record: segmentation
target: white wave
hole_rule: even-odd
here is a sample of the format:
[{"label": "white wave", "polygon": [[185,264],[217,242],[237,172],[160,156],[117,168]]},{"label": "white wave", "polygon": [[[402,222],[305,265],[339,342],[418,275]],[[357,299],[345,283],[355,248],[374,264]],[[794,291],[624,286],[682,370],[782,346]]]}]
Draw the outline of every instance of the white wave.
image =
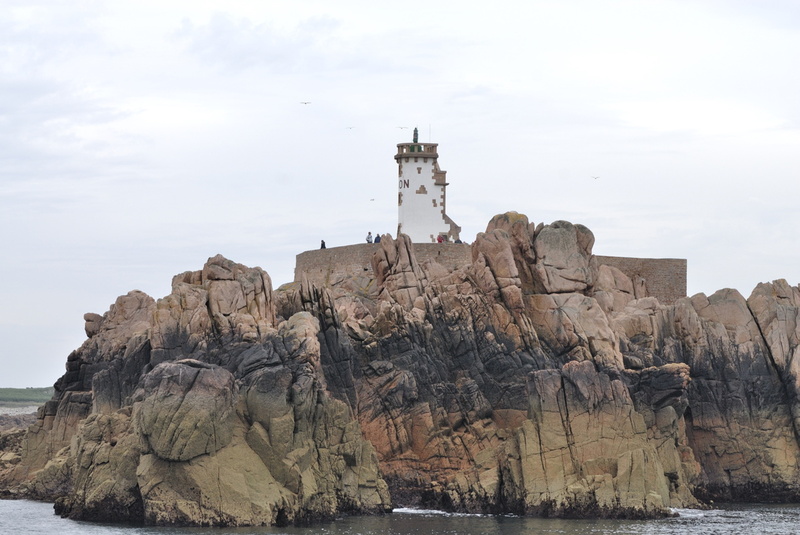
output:
[{"label": "white wave", "polygon": [[686,518],[701,518],[709,516],[714,516],[721,511],[717,509],[702,509],[680,508],[670,508],[671,512],[676,513],[679,517]]},{"label": "white wave", "polygon": [[459,513],[449,512],[441,510],[405,507],[393,508],[393,513],[409,514],[416,515],[440,516],[451,517],[482,517],[488,515],[479,514]]}]

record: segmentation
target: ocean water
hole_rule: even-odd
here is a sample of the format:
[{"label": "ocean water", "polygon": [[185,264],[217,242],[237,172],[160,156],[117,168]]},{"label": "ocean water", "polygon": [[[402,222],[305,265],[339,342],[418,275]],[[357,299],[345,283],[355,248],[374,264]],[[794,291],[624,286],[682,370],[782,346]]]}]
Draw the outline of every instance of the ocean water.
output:
[{"label": "ocean water", "polygon": [[19,406],[0,406],[0,415],[17,415],[34,414],[38,411],[38,406],[34,405],[23,405]]},{"label": "ocean water", "polygon": [[349,517],[304,528],[161,528],[94,524],[63,519],[53,514],[52,504],[20,500],[16,501],[0,500],[0,535],[32,534],[83,535],[225,535],[233,534],[338,535],[406,535],[429,534],[466,535],[524,535],[528,534],[569,535],[587,534],[668,535],[780,534],[800,533],[800,505],[730,505],[707,511],[689,510],[678,510],[680,517],[646,521],[537,519],[503,516],[462,515],[423,510],[399,509],[389,515],[370,517]]}]

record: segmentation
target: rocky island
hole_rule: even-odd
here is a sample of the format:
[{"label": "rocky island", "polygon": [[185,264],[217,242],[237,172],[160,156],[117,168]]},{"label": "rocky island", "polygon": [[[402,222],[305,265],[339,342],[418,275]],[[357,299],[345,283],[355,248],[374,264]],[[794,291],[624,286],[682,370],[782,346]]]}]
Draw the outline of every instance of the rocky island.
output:
[{"label": "rocky island", "polygon": [[158,300],[136,290],[118,298],[106,313],[85,315],[87,340],[69,356],[52,400],[39,409],[37,421],[15,440],[0,440],[0,496],[55,501],[57,513],[76,519],[168,525],[230,526],[299,523],[346,514],[384,513],[398,503],[470,512],[579,517],[651,518],[670,514],[670,508],[699,506],[705,500],[796,501],[800,496],[800,320],[800,289],[782,280],[758,285],[747,300],[734,289],[662,303],[619,269],[599,263],[592,252],[594,237],[588,228],[562,221],[539,226],[512,212],[494,217],[471,246],[468,264],[455,268],[430,260],[419,262],[410,238],[384,236],[371,254],[371,270],[319,284],[300,274],[299,281],[274,290],[268,274],[216,255],[200,269],[174,276],[171,294]]}]

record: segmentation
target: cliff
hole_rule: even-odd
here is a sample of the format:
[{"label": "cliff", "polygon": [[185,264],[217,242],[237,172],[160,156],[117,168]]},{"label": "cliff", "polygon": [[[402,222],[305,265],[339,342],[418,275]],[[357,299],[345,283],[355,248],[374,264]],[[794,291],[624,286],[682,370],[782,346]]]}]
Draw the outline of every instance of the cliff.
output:
[{"label": "cliff", "polygon": [[800,497],[798,425],[800,421],[798,358],[800,289],[781,281],[759,285],[747,301],[735,290],[696,295],[665,306],[652,297],[638,298],[634,282],[613,266],[599,265],[592,253],[594,237],[586,227],[565,222],[536,226],[514,212],[496,216],[472,246],[472,264],[455,270],[432,261],[418,263],[408,237],[384,237],[372,258],[372,272],[340,280],[332,287],[319,287],[305,280],[275,291],[266,272],[214,256],[201,270],[175,276],[171,294],[157,301],[137,291],[120,297],[105,315],[86,314],[86,342],[67,358],[67,372],[57,383],[54,398],[42,407],[10,463],[0,464],[0,486],[6,494],[56,501],[57,511],[69,518],[191,525],[250,525],[300,522],[349,513],[384,513],[394,504],[433,506],[460,511],[564,516],[657,517],[706,499],[795,500]]}]

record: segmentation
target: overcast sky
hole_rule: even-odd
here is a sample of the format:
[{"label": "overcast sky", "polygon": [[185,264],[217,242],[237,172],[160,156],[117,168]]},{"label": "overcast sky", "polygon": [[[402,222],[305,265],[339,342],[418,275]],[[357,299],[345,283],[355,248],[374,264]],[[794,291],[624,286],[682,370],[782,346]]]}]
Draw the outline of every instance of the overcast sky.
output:
[{"label": "overcast sky", "polygon": [[84,341],[83,313],[107,311],[117,296],[136,288],[158,298],[168,295],[173,274],[198,269],[215,253],[269,271],[275,287],[293,279],[294,255],[326,241],[329,247],[361,242],[366,233],[395,233],[397,224],[395,144],[411,140],[411,128],[419,126],[420,140],[439,143],[440,167],[448,172],[448,212],[470,242],[494,214],[515,210],[545,224],[562,219],[587,225],[596,236],[596,255],[687,258],[689,294],[734,287],[747,297],[757,283],[781,278],[800,284],[800,180],[800,2],[793,0],[536,0],[488,2],[261,1],[53,2],[0,0],[0,235],[2,239],[0,334],[0,387],[51,385],[63,372],[67,355]]}]

